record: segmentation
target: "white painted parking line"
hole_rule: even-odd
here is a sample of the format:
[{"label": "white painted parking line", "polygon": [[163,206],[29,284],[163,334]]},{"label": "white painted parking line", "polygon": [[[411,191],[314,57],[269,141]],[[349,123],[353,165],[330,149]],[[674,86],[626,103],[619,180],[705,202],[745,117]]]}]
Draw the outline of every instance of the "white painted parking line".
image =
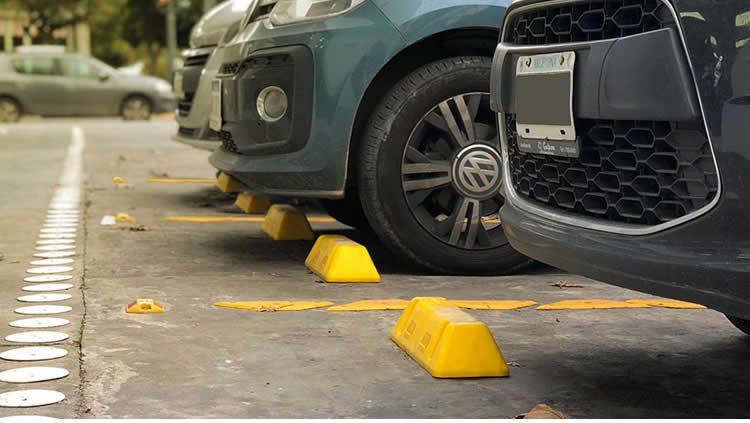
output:
[{"label": "white painted parking line", "polygon": [[76,240],[72,239],[57,238],[53,238],[51,239],[45,239],[39,240],[37,241],[37,245],[44,245],[65,244],[74,244]]},{"label": "white painted parking line", "polygon": [[72,279],[72,275],[57,275],[59,274],[52,275],[49,274],[45,275],[41,275],[26,277],[23,280],[26,282],[38,283],[51,282],[56,282],[68,280]]},{"label": "white painted parking line", "polygon": [[75,249],[75,245],[73,244],[52,244],[50,245],[44,245],[38,246],[37,245],[36,250],[41,251],[55,251],[66,250]]},{"label": "white painted parking line", "polygon": [[11,408],[22,407],[35,407],[53,404],[63,401],[65,399],[65,395],[57,391],[45,390],[23,390],[19,391],[13,391],[0,394],[0,407],[7,407]]},{"label": "white painted parking line", "polygon": [[35,294],[22,296],[17,298],[18,301],[25,302],[54,302],[63,301],[72,298],[72,295],[68,294],[58,293],[52,293],[48,294]]},{"label": "white painted parking line", "polygon": [[63,258],[55,258],[51,259],[34,260],[30,262],[31,265],[40,266],[53,266],[58,265],[69,264],[74,263],[75,259]]},{"label": "white painted parking line", "polygon": [[43,228],[39,231],[42,233],[52,233],[56,234],[65,233],[74,233],[76,232],[76,228]]},{"label": "white painted parking line", "polygon": [[45,292],[66,290],[72,288],[73,286],[72,284],[52,283],[44,283],[41,284],[25,286],[21,289],[24,291],[31,292]]},{"label": "white painted parking line", "polygon": [[68,376],[70,372],[62,368],[52,367],[27,367],[12,369],[0,372],[0,381],[11,383],[30,383],[47,381],[60,379]]},{"label": "white painted parking line", "polygon": [[56,314],[65,313],[71,311],[72,307],[68,306],[58,305],[37,305],[33,306],[20,307],[13,311],[18,314],[33,315],[41,315]]},{"label": "white painted parking line", "polygon": [[27,269],[26,272],[32,274],[48,274],[63,273],[68,272],[73,270],[73,268],[69,266],[45,266],[43,267],[36,267]]},{"label": "white painted parking line", "polygon": [[72,239],[76,238],[76,234],[74,233],[70,233],[72,234],[40,234],[39,237],[41,239],[52,239],[63,238]]},{"label": "white painted parking line", "polygon": [[47,258],[54,258],[69,257],[74,256],[77,254],[73,251],[51,251],[47,252],[41,252],[33,254],[34,257]]},{"label": "white painted parking line", "polygon": [[3,351],[5,352],[0,353],[0,359],[11,361],[42,361],[55,359],[67,356],[68,352],[62,348],[46,346],[31,346],[29,347],[24,347]]},{"label": "white painted parking line", "polygon": [[39,318],[33,318],[17,320],[9,323],[9,326],[19,328],[27,328],[34,329],[49,328],[65,326],[71,322],[66,319],[50,317],[41,317]]},{"label": "white painted parking line", "polygon": [[43,227],[48,228],[64,228],[68,227],[68,228],[72,227],[74,228],[78,226],[78,224],[76,223],[47,223],[43,224]]},{"label": "white painted parking line", "polygon": [[51,331],[30,331],[28,332],[23,332],[11,334],[5,337],[5,340],[9,342],[26,343],[49,343],[62,341],[70,337],[66,334],[61,332]]}]

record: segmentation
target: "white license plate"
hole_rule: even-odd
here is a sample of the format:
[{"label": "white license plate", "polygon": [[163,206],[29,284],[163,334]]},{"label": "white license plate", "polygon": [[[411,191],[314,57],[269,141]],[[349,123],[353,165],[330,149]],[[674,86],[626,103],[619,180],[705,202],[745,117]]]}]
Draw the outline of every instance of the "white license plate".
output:
[{"label": "white license plate", "polygon": [[181,72],[177,72],[174,76],[173,86],[173,90],[175,95],[178,99],[184,99],[185,95],[183,87],[183,76]]},{"label": "white license plate", "polygon": [[222,108],[222,80],[218,79],[214,79],[212,82],[211,91],[212,106],[209,118],[209,125],[212,130],[216,131],[220,131],[223,123]]},{"label": "white license plate", "polygon": [[566,51],[557,53],[523,56],[519,57],[515,80],[516,129],[520,138],[529,141],[546,141],[546,143],[524,143],[535,147],[542,145],[538,153],[571,156],[577,156],[578,152],[575,147],[576,135],[573,113],[573,76],[575,60],[575,51]]}]

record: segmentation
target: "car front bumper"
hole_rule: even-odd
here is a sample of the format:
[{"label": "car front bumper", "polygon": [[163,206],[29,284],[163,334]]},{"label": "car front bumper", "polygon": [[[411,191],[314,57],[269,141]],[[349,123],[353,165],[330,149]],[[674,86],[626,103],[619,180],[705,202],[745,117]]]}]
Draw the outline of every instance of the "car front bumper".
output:
[{"label": "car front bumper", "polygon": [[[368,2],[346,14],[325,20],[275,27],[267,20],[252,23],[225,49],[223,71],[216,77],[222,80],[222,148],[210,157],[211,164],[246,184],[253,190],[270,194],[328,198],[343,197],[346,177],[349,142],[358,105],[367,87],[384,63],[403,47],[405,42],[393,25],[374,4]],[[256,99],[262,89],[270,85],[280,86],[287,92],[289,107],[287,115],[278,122],[270,123],[263,121],[257,112]]]}]

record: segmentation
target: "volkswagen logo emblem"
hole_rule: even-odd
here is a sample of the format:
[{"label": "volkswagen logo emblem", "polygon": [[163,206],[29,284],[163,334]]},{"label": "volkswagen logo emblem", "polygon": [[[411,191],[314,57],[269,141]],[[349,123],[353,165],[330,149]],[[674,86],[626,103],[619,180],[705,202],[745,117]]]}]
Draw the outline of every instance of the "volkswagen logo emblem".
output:
[{"label": "volkswagen logo emblem", "polygon": [[455,158],[452,169],[454,185],[459,192],[467,197],[478,200],[488,199],[497,194],[501,185],[501,166],[502,160],[498,151],[488,145],[482,144],[473,144],[462,150]]}]

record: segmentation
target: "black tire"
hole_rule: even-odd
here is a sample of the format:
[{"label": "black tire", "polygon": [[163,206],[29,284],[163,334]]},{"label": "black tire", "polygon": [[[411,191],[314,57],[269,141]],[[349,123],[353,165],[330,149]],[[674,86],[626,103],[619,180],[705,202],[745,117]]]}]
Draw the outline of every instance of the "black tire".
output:
[{"label": "black tire", "polygon": [[339,222],[352,227],[362,230],[369,230],[370,226],[361,204],[357,190],[351,190],[346,193],[346,198],[334,200],[328,199],[323,199],[319,200],[321,206],[328,214]]},{"label": "black tire", "polygon": [[[491,60],[485,57],[456,57],[429,64],[415,71],[396,84],[386,95],[376,109],[366,128],[359,163],[359,192],[364,211],[372,227],[379,237],[401,257],[429,271],[447,274],[507,274],[526,266],[530,260],[512,248],[505,237],[499,218],[492,229],[487,229],[485,201],[462,196],[453,183],[442,184],[440,188],[428,188],[427,199],[414,200],[411,196],[411,173],[427,172],[407,170],[410,165],[422,163],[434,163],[424,156],[425,162],[410,161],[414,137],[428,134],[428,121],[433,131],[440,126],[433,124],[432,113],[442,113],[444,123],[448,123],[445,106],[455,118],[454,109],[459,111],[459,118],[470,117],[462,130],[469,143],[454,142],[450,148],[457,151],[464,147],[480,145],[494,149],[499,161],[499,144],[494,114],[489,110],[488,98]],[[473,201],[470,206],[454,206],[439,216],[425,218],[418,208],[429,202],[431,207],[441,201],[434,196],[456,198],[454,202],[462,204]],[[447,151],[439,163],[443,173],[453,175],[453,170],[454,154],[450,160]],[[439,236],[447,224],[452,228],[449,242]],[[447,144],[449,136],[435,136],[429,142]],[[502,204],[499,186],[491,185],[491,192],[500,199],[496,209]],[[493,183],[501,183],[501,174],[497,173]],[[443,132],[448,131],[447,125],[442,125]],[[459,96],[463,109],[458,107]],[[471,116],[460,114],[471,111]],[[458,139],[453,131],[453,142]],[[483,123],[480,129],[479,114]]]},{"label": "black tire", "polygon": [[22,110],[20,105],[17,101],[12,98],[8,97],[0,97],[0,122],[5,123],[9,123],[16,122],[20,120],[22,114]]},{"label": "black tire", "polygon": [[128,121],[132,120],[141,121],[150,120],[152,112],[152,108],[151,101],[146,97],[139,95],[133,95],[126,98],[123,102],[121,109],[121,115],[123,119]]},{"label": "black tire", "polygon": [[729,321],[737,328],[741,331],[750,336],[750,320],[740,318],[732,316],[726,315]]}]

